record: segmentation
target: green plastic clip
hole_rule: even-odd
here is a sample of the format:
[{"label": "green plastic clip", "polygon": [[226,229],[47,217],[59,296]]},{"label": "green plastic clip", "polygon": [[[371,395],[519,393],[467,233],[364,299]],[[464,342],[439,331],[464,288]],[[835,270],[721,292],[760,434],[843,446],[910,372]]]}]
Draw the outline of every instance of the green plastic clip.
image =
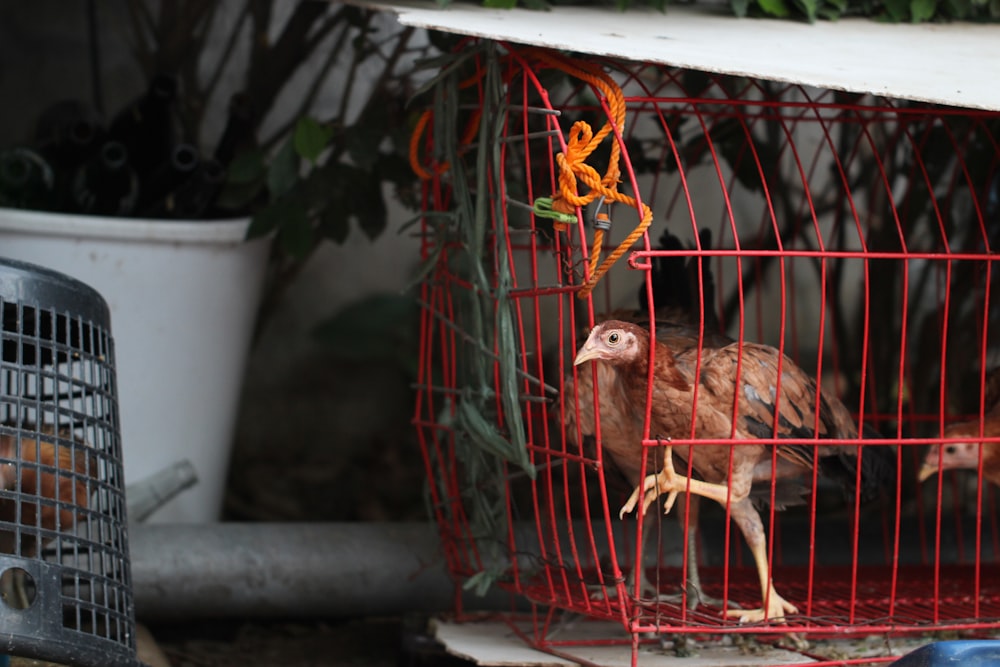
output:
[{"label": "green plastic clip", "polygon": [[571,224],[577,221],[577,217],[572,214],[563,213],[552,209],[553,198],[549,197],[540,197],[536,199],[532,208],[535,215],[539,217],[552,219],[565,224]]}]

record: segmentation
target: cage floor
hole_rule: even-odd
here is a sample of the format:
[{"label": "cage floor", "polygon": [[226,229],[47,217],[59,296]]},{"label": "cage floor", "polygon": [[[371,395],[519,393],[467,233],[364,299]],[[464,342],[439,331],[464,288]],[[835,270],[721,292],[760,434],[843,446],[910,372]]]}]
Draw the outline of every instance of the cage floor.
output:
[{"label": "cage floor", "polygon": [[[483,666],[554,667],[632,667],[632,648],[630,639],[619,624],[607,621],[596,621],[571,614],[561,618],[549,631],[549,637],[541,639],[534,635],[532,622],[522,617],[492,616],[459,622],[437,618],[431,621],[431,632],[450,654]],[[809,665],[813,667],[830,667],[834,665],[871,665],[886,664],[939,638],[929,635],[896,637],[872,634],[857,638],[813,638],[796,646],[782,637],[759,638],[745,635],[685,635],[682,642],[679,635],[666,633],[660,636],[644,634],[637,648],[639,665],[646,667],[681,665],[685,667],[776,667],[786,665]]]},{"label": "cage floor", "polygon": [[[786,633],[792,630],[813,634],[838,635],[866,634],[874,632],[911,633],[954,630],[1000,629],[1000,564],[981,565],[977,576],[974,566],[902,566],[895,570],[885,566],[835,567],[816,568],[811,579],[807,567],[775,567],[774,584],[784,598],[798,607],[800,613],[786,617],[787,625],[743,624],[724,618],[720,606],[699,605],[695,610],[684,609],[680,602],[640,600],[631,614],[622,603],[601,593],[600,587],[581,584],[556,587],[534,583],[523,591],[531,601],[585,614],[593,618],[621,621],[634,615],[641,631]],[[758,607],[761,600],[755,569],[742,567],[728,569],[728,601],[745,608]],[[719,599],[723,595],[724,568],[704,567],[700,569],[706,595]],[[665,584],[682,579],[679,567],[647,571],[650,581],[660,583],[660,593],[677,593],[677,586]],[[597,581],[595,572],[580,579]]]}]

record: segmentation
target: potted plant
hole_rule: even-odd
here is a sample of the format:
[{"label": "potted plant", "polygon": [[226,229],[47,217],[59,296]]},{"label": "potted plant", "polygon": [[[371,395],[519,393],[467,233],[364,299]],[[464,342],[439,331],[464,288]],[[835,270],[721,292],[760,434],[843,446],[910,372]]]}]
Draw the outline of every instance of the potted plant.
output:
[{"label": "potted plant", "polygon": [[[126,476],[131,483],[185,458],[193,463],[200,483],[154,515],[159,520],[203,522],[218,519],[245,361],[255,328],[318,246],[326,240],[342,243],[355,223],[370,238],[386,228],[385,183],[391,183],[404,201],[411,196],[412,177],[402,156],[407,122],[404,102],[412,92],[407,76],[415,50],[413,29],[385,29],[373,12],[321,2],[303,2],[287,9],[273,0],[250,0],[235,11],[221,3],[128,1],[128,42],[149,92],[138,92],[136,107],[156,94],[157,82],[164,76],[176,86],[169,125],[174,145],[189,143],[224,166],[226,177],[209,213],[203,208],[196,219],[113,216],[117,211],[92,205],[86,214],[6,209],[0,211],[0,239],[5,255],[49,266],[92,284],[110,303],[115,338]],[[142,157],[172,140],[155,134],[133,152]],[[99,14],[96,27],[112,18]],[[167,215],[182,215],[176,206]]]}]

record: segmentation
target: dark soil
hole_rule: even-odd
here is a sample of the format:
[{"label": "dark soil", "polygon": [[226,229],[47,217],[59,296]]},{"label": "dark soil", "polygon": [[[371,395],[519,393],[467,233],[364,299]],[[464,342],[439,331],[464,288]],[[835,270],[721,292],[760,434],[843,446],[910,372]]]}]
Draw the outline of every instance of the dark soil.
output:
[{"label": "dark soil", "polygon": [[450,657],[422,634],[424,626],[420,619],[371,618],[306,622],[219,622],[158,627],[154,631],[161,648],[174,667],[323,667],[331,665],[374,667],[427,667],[438,665],[455,667],[466,663]]}]

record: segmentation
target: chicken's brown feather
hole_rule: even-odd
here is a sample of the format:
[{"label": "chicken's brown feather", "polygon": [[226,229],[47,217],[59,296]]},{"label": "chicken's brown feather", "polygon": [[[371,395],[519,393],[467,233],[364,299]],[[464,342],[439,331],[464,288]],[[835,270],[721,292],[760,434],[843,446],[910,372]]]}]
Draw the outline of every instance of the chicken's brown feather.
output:
[{"label": "chicken's brown feather", "polygon": [[0,521],[10,524],[17,523],[29,529],[21,532],[21,545],[16,544],[13,531],[0,529],[0,552],[34,556],[39,546],[30,529],[38,527],[46,531],[71,531],[80,509],[89,505],[90,481],[97,477],[97,465],[91,449],[84,443],[75,441],[68,429],[56,429],[46,424],[39,428],[41,436],[37,440],[24,436],[18,444],[16,436],[0,433],[0,458],[10,461],[0,466],[0,483],[5,490],[19,492],[18,501],[11,497],[0,497]]}]

